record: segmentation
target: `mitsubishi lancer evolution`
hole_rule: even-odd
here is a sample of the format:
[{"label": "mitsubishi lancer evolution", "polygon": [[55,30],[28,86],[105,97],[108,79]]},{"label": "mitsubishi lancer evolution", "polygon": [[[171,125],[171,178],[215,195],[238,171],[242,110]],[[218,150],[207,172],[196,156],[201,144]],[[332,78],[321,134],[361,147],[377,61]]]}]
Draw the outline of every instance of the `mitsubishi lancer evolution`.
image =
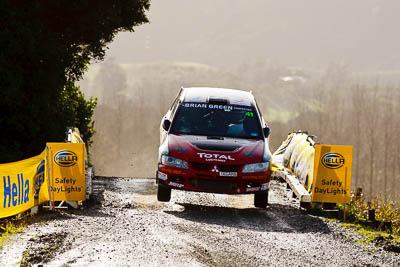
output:
[{"label": "mitsubishi lancer evolution", "polygon": [[181,88],[171,107],[161,121],[160,130],[160,142],[156,180],[158,187],[158,201],[167,202],[171,199],[171,189],[202,192],[229,194],[254,194],[254,205],[261,208],[265,208],[268,202],[268,194],[271,171],[270,166],[271,155],[268,143],[270,131],[263,118],[252,93],[234,89],[208,88],[198,87],[200,88]]}]

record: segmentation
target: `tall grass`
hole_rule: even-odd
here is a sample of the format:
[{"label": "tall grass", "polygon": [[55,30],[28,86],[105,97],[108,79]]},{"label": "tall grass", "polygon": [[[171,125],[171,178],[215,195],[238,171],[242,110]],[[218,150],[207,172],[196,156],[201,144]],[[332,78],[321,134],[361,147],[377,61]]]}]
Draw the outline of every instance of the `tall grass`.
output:
[{"label": "tall grass", "polygon": [[350,204],[346,208],[346,216],[350,221],[357,222],[363,222],[368,221],[368,210],[375,210],[375,219],[378,221],[387,222],[391,222],[392,226],[390,231],[388,230],[389,233],[395,235],[400,238],[400,208],[393,202],[384,201],[382,198],[376,198],[367,201],[362,195],[360,196],[352,196]]}]

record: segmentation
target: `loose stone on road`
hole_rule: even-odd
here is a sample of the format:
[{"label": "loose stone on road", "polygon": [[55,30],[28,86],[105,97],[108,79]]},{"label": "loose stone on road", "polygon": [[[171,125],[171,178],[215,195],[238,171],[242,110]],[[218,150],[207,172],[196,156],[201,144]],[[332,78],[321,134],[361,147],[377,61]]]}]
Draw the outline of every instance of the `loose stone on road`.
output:
[{"label": "loose stone on road", "polygon": [[48,212],[35,218],[35,222],[26,227],[25,233],[14,236],[0,252],[0,265],[20,265],[25,266],[43,264],[51,266],[93,266],[102,265],[117,266],[121,265],[140,266],[256,266],[319,265],[338,266],[371,265],[392,266],[400,263],[400,255],[351,240],[359,237],[345,230],[336,222],[325,221],[320,218],[312,216],[297,208],[298,204],[290,198],[291,192],[286,191],[286,185],[276,181],[272,182],[269,197],[270,205],[265,209],[253,208],[253,195],[226,195],[173,191],[171,202],[163,203],[156,201],[156,186],[153,179],[114,178],[98,177],[94,182],[95,186],[93,199],[84,209],[55,212]]}]

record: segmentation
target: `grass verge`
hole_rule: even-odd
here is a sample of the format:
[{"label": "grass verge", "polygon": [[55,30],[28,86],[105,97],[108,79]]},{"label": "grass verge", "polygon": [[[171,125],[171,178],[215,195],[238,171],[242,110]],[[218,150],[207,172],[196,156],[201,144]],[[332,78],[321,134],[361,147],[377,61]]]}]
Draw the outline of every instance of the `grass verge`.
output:
[{"label": "grass verge", "polygon": [[[343,226],[358,234],[362,235],[365,239],[354,240],[358,242],[369,244],[373,243],[377,246],[381,246],[386,250],[396,252],[400,252],[400,209],[396,207],[394,203],[390,202],[385,202],[379,199],[375,199],[367,202],[362,196],[359,197],[352,197],[350,204],[346,205],[346,222],[341,223]],[[369,213],[372,209],[375,213],[375,221],[371,221],[369,217]],[[343,214],[344,206],[345,205],[339,204],[337,205]]]},{"label": "grass verge", "polygon": [[25,220],[17,219],[3,219],[1,220],[0,221],[0,249],[3,247],[9,237],[15,234],[22,233],[23,233],[23,228],[24,228],[26,224]]}]

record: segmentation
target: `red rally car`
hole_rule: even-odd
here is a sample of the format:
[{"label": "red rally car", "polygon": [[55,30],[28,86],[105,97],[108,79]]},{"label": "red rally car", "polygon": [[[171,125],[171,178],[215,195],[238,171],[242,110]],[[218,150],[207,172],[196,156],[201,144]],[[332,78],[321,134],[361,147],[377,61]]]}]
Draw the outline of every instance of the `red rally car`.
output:
[{"label": "red rally car", "polygon": [[271,172],[270,167],[271,155],[268,144],[268,138],[270,131],[263,118],[252,93],[238,90],[217,88],[181,88],[171,107],[161,121],[158,169],[156,176],[158,187],[158,192],[157,196],[159,201],[168,202],[171,196],[171,189],[204,192],[230,194],[254,194],[254,206],[265,208],[268,202],[268,186]]}]

